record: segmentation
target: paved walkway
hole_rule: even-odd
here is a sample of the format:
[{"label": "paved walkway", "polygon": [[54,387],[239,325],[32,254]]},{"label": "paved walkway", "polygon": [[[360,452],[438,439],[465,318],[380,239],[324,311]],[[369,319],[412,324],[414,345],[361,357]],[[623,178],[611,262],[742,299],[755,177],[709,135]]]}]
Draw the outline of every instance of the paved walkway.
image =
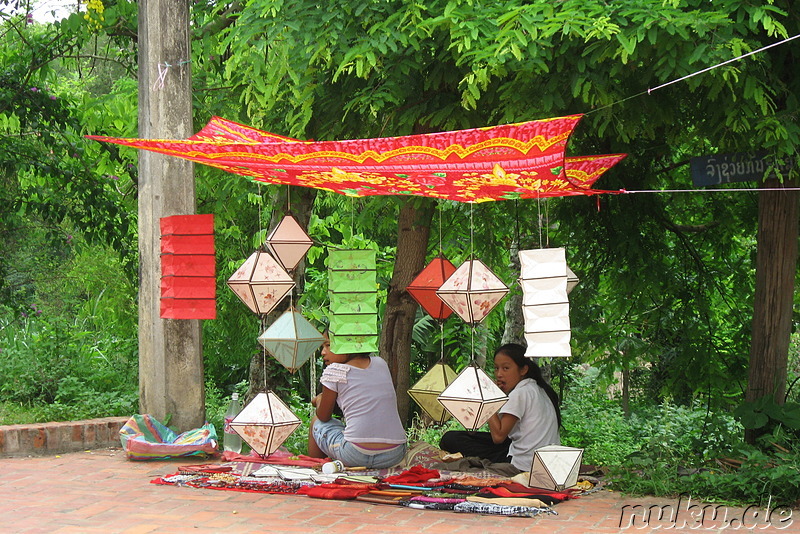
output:
[{"label": "paved walkway", "polygon": [[[800,512],[780,525],[777,511],[769,518],[764,510],[717,507],[718,519],[712,520],[713,507],[708,507],[701,524],[702,505],[694,502],[649,498],[626,498],[614,492],[604,490],[554,506],[559,515],[545,515],[534,518],[517,518],[460,514],[449,511],[414,510],[402,507],[343,501],[332,501],[303,497],[207,490],[150,484],[151,479],[177,471],[177,466],[202,462],[189,459],[145,462],[129,462],[118,448],[42,457],[0,459],[0,533],[126,533],[265,533],[340,533],[509,534],[523,532],[570,534],[628,532],[729,532],[733,530],[756,532],[800,532]],[[658,509],[665,511],[659,521]],[[645,519],[650,506],[654,511]]]}]

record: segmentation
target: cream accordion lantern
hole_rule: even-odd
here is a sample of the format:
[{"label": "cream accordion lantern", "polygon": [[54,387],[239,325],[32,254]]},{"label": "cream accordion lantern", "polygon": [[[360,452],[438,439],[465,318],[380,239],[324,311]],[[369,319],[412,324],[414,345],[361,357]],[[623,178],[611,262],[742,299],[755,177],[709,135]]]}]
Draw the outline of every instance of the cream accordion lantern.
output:
[{"label": "cream accordion lantern", "polygon": [[446,410],[468,430],[476,430],[484,424],[507,402],[508,398],[483,370],[479,368],[476,364],[472,363],[465,368],[444,390],[438,397],[439,402],[444,406]]},{"label": "cream accordion lantern", "polygon": [[258,342],[276,359],[292,373],[296,372],[316,351],[324,341],[323,335],[293,307],[280,315],[258,338]]},{"label": "cream accordion lantern", "polygon": [[508,292],[508,288],[484,263],[477,259],[464,261],[442,285],[436,293],[447,305],[467,323],[472,326],[478,325],[503,298]]},{"label": "cream accordion lantern", "polygon": [[271,391],[256,394],[253,399],[230,423],[231,428],[251,447],[253,451],[262,456],[267,456],[275,452],[281,445],[301,423],[300,419]]},{"label": "cream accordion lantern", "polygon": [[241,300],[255,313],[266,314],[272,311],[286,295],[290,293],[295,286],[295,282],[282,266],[267,252],[259,250],[251,255],[234,273],[226,283]]},{"label": "cream accordion lantern", "polygon": [[293,215],[287,214],[277,226],[272,231],[266,239],[266,244],[268,249],[287,271],[294,270],[314,243]]},{"label": "cream accordion lantern", "polygon": [[556,445],[548,445],[535,450],[530,473],[528,486],[556,491],[561,491],[576,485],[582,460],[583,449]]},{"label": "cream accordion lantern", "polygon": [[330,314],[329,335],[331,351],[338,354],[346,354],[374,352],[378,350],[376,256],[374,250],[330,250],[328,257],[328,289],[330,301]]},{"label": "cream accordion lantern", "polygon": [[456,372],[441,359],[418,381],[408,390],[408,394],[433,421],[437,423],[443,423],[450,418],[450,414],[445,408],[438,398],[448,386],[456,377]]},{"label": "cream accordion lantern", "polygon": [[524,250],[519,252],[521,271],[520,283],[523,291],[523,301],[524,335],[527,342],[526,357],[571,357],[570,339],[571,333],[568,296],[569,269],[566,264],[565,252],[563,248]]}]

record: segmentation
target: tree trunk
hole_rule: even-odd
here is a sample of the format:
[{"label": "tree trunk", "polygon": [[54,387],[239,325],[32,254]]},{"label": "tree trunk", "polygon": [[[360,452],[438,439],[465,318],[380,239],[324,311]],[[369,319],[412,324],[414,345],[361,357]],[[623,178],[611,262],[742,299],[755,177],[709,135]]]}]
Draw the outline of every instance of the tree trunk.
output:
[{"label": "tree trunk", "polygon": [[[200,427],[205,421],[205,397],[200,320],[164,319],[160,318],[160,218],[167,216],[195,213],[195,190],[193,164],[189,161],[140,150],[139,161],[138,225],[140,270],[139,305],[139,397],[141,413],[148,413],[165,422],[170,417],[169,424],[182,431]],[[145,138],[182,139],[193,134],[189,32],[189,7],[187,2],[179,0],[143,0],[139,5],[139,136]]]},{"label": "tree trunk", "polygon": [[[514,343],[525,344],[524,329],[524,317],[522,311],[523,295],[519,285],[517,282],[513,283],[504,305],[504,310],[506,321],[504,332],[502,338],[502,344]],[[515,231],[509,250],[509,263],[510,271],[515,278],[519,278],[521,270],[519,257],[520,243],[519,233]]]},{"label": "tree trunk", "polygon": [[[777,404],[783,404],[787,375],[788,348],[790,339],[795,276],[797,264],[798,214],[798,191],[782,191],[783,185],[776,180],[768,180],[765,186],[776,190],[759,192],[758,245],[757,249],[756,278],[749,371],[746,400],[752,402],[766,396],[771,396]],[[759,433],[749,430],[745,434],[745,439],[752,444]],[[785,187],[796,187],[796,181],[785,183]]]},{"label": "tree trunk", "polygon": [[394,381],[401,420],[406,421],[408,417],[410,401],[407,391],[410,386],[411,339],[418,303],[407,293],[406,288],[424,267],[430,231],[430,225],[436,205],[429,199],[406,200],[401,207],[398,219],[398,234],[397,249],[393,274],[390,283],[384,315],[379,346],[380,355],[387,361]]}]

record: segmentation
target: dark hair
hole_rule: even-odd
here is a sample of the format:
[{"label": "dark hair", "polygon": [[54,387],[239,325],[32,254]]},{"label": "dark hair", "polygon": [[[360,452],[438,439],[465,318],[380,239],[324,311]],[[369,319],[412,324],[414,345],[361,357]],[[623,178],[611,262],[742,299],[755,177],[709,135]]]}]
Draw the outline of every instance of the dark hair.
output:
[{"label": "dark hair", "polygon": [[495,355],[502,354],[512,359],[517,366],[521,368],[527,366],[528,370],[524,378],[532,378],[545,392],[553,404],[557,417],[559,428],[561,425],[561,415],[559,405],[559,399],[557,394],[550,384],[544,378],[540,368],[534,360],[525,356],[526,350],[524,346],[514,343],[510,343],[500,347],[495,351]]}]

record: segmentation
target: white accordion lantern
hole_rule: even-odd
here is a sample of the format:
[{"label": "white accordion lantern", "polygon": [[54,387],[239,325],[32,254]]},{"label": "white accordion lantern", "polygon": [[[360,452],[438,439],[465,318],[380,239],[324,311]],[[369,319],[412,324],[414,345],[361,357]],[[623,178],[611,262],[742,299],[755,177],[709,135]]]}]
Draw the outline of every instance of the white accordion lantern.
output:
[{"label": "white accordion lantern", "polygon": [[527,347],[525,355],[529,357],[571,357],[570,339],[571,333],[569,315],[568,288],[569,270],[566,264],[565,251],[562,247],[561,248],[525,250],[519,252],[521,271],[520,283],[523,291],[523,314]]}]

